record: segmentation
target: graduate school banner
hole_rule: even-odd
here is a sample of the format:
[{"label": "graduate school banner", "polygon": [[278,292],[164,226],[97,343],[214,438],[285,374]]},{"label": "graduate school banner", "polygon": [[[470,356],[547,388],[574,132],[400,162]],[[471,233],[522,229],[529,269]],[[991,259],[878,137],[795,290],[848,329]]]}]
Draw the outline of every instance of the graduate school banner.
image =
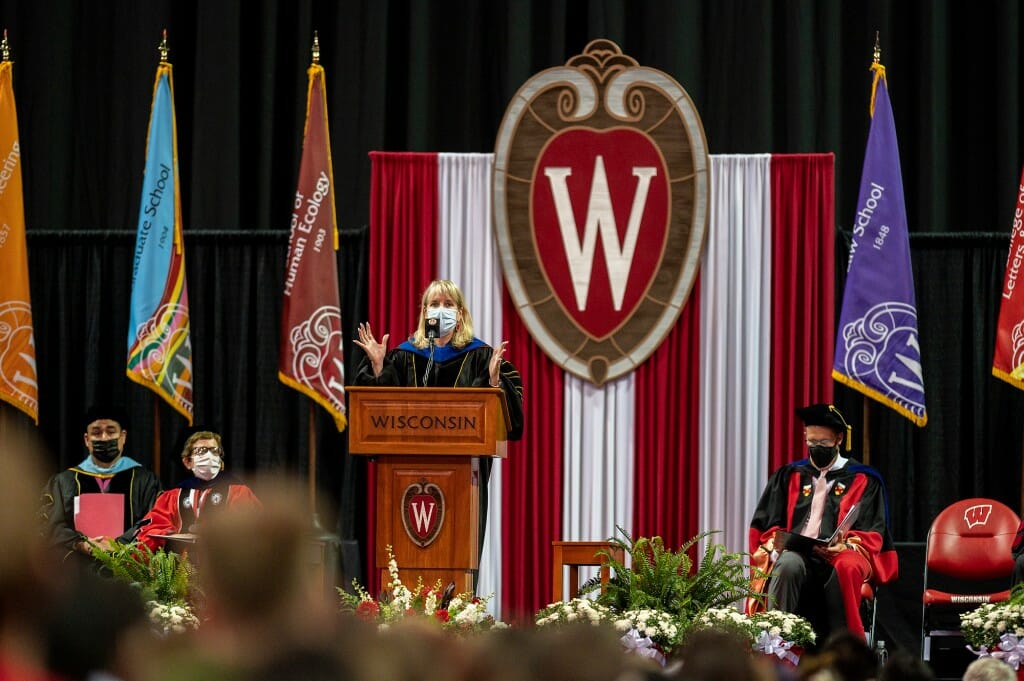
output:
[{"label": "graduate school banner", "polygon": [[28,272],[22,188],[21,158],[16,111],[12,81],[13,63],[5,59],[0,65],[0,273],[0,394],[0,398],[24,412],[38,424],[38,387]]},{"label": "graduate school banner", "polygon": [[919,426],[924,426],[927,420],[915,297],[910,257],[908,229],[895,124],[888,94],[884,66],[876,62],[871,68],[874,72],[871,122],[854,225],[832,374],[836,380],[895,410]]},{"label": "graduate school banner", "polygon": [[133,381],[153,390],[193,424],[193,369],[182,231],[171,64],[162,60],[157,69],[147,143],[147,151],[134,257],[128,338],[127,376]]},{"label": "graduate school banner", "polygon": [[289,247],[285,276],[278,376],[282,382],[314,400],[330,413],[339,432],[347,426],[344,380],[342,330],[336,254],[338,242],[323,67],[314,63],[308,70],[307,113],[299,178],[294,200]]},{"label": "graduate school banner", "polygon": [[1018,188],[1017,201],[1012,224],[1011,241],[1007,261],[996,336],[996,344],[992,370],[993,375],[1020,389],[1024,389],[1024,275],[1024,202],[1024,170]]}]

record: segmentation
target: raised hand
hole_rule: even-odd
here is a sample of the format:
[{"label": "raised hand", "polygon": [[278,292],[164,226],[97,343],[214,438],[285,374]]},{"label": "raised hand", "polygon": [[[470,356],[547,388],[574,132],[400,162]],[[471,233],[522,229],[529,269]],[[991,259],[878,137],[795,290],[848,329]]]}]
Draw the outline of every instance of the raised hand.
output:
[{"label": "raised hand", "polygon": [[366,354],[371,363],[375,376],[379,376],[383,368],[383,361],[387,351],[387,345],[390,334],[385,334],[379,343],[375,338],[369,323],[360,323],[357,332],[358,339],[353,341],[355,345],[363,350]]},{"label": "raised hand", "polygon": [[508,341],[501,341],[497,347],[493,348],[489,364],[489,384],[493,387],[500,387],[500,370],[502,362],[508,346]]}]

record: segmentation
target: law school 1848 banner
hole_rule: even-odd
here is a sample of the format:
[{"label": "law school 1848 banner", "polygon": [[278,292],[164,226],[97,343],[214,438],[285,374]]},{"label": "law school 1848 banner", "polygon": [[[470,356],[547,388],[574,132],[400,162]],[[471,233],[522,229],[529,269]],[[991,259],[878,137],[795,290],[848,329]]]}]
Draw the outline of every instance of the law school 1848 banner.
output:
[{"label": "law school 1848 banner", "polygon": [[314,400],[330,413],[339,432],[347,426],[345,397],[341,319],[336,253],[338,240],[323,67],[314,63],[308,70],[307,112],[302,157],[291,222],[291,232],[285,276],[278,376],[282,382]]},{"label": "law school 1848 banner", "polygon": [[157,69],[148,135],[146,160],[134,258],[128,337],[127,375],[132,380],[154,391],[192,423],[193,413],[193,378],[188,299],[186,282],[180,199],[176,130],[173,97],[172,65],[162,60]]},{"label": "law school 1848 banner", "polygon": [[895,124],[888,93],[884,67],[876,62],[873,66],[872,116],[855,219],[833,368],[833,377],[844,384],[893,409],[921,427],[927,423],[915,294],[911,266],[908,229]]},{"label": "law school 1848 banner", "polygon": [[1024,171],[1018,187],[1016,205],[1012,224],[1011,241],[1007,261],[1001,298],[992,371],[993,375],[1020,389],[1024,389],[1024,275],[1024,211]]},{"label": "law school 1848 banner", "polygon": [[0,394],[0,398],[24,412],[38,424],[38,385],[28,271],[22,187],[21,153],[12,80],[13,64],[5,57],[0,66],[0,273]]}]

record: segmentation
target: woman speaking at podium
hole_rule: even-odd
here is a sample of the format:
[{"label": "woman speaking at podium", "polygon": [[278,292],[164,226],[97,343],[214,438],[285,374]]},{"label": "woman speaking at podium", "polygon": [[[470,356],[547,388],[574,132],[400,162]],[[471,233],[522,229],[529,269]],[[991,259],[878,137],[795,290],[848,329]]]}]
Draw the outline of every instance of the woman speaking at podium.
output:
[{"label": "woman speaking at podium", "polygon": [[422,295],[417,329],[410,338],[388,353],[387,345],[390,334],[384,334],[378,343],[368,322],[358,326],[358,339],[353,342],[367,354],[358,367],[355,385],[368,385],[406,387],[498,387],[505,393],[510,421],[508,440],[521,439],[523,424],[522,394],[523,390],[520,374],[511,363],[504,359],[508,341],[503,341],[493,348],[474,336],[472,317],[460,288],[450,280],[435,280],[430,283]]}]

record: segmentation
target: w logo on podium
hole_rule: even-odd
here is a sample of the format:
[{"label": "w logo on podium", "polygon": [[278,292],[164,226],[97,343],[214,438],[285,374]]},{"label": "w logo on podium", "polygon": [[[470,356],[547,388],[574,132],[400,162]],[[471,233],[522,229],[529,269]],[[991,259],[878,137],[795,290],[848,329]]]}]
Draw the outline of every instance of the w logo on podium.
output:
[{"label": "w logo on podium", "polygon": [[420,482],[409,485],[402,496],[402,519],[405,530],[412,542],[421,548],[425,548],[437,539],[444,522],[446,506],[443,492],[438,485],[422,480]]}]

